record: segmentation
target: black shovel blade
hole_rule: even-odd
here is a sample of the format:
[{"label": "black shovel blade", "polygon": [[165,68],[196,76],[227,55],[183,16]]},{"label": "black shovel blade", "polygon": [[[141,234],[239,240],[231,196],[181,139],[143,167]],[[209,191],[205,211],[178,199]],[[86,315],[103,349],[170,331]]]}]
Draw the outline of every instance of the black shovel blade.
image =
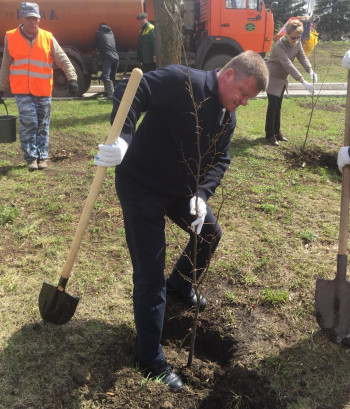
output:
[{"label": "black shovel blade", "polygon": [[41,291],[39,295],[39,309],[42,317],[44,321],[50,322],[57,325],[61,325],[66,323],[72,318],[74,314],[80,298],[69,294],[64,291],[60,291],[57,287],[52,285],[48,282],[44,281]]},{"label": "black shovel blade", "polygon": [[350,283],[346,280],[339,280],[336,278],[333,280],[317,279],[316,283],[315,306],[315,313],[318,324],[328,338],[337,343],[341,342],[343,338],[350,335]]}]

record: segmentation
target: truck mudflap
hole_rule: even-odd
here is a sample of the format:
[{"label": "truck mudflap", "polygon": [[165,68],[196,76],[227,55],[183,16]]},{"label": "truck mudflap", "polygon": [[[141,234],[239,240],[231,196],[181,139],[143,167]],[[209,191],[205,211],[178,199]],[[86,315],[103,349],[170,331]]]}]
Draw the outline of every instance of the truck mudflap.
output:
[{"label": "truck mudflap", "polygon": [[208,36],[203,38],[198,47],[196,51],[195,66],[196,68],[206,70],[211,70],[217,68],[222,68],[230,59],[244,51],[241,45],[236,41],[232,39],[227,37]]}]

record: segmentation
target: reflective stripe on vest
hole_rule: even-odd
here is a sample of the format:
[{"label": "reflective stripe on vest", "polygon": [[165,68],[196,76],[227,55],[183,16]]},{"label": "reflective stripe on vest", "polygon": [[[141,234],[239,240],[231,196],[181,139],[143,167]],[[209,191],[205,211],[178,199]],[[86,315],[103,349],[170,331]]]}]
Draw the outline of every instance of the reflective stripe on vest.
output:
[{"label": "reflective stripe on vest", "polygon": [[52,47],[52,34],[44,30],[40,29],[32,48],[17,28],[6,33],[9,53],[14,60],[10,67],[10,80],[11,92],[14,94],[30,94],[38,96],[51,96],[53,83],[53,61],[51,53]]}]

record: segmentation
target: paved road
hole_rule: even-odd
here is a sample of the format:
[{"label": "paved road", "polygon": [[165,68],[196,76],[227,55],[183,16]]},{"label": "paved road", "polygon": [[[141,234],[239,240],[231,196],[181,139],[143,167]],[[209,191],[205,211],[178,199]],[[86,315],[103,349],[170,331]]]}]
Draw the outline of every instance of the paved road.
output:
[{"label": "paved road", "polygon": [[[347,92],[347,83],[345,82],[343,83],[331,83],[315,84],[315,96],[331,97],[342,97],[346,96]],[[290,82],[287,95],[294,97],[300,97],[311,96],[311,94],[303,88],[302,84],[298,83],[291,83]],[[97,86],[91,86],[87,93],[83,95],[86,97],[90,96],[95,93],[103,92],[105,90],[102,84]],[[257,98],[266,98],[266,92],[261,92],[263,93],[258,94]]]},{"label": "paved road", "polygon": [[[346,96],[347,92],[347,83],[315,83],[315,92],[314,96],[327,97],[342,97]],[[304,89],[303,85],[300,83],[289,83],[287,96],[288,95],[292,97],[297,97],[312,96],[308,91]],[[261,93],[256,97],[261,98],[266,98],[266,93]]]}]

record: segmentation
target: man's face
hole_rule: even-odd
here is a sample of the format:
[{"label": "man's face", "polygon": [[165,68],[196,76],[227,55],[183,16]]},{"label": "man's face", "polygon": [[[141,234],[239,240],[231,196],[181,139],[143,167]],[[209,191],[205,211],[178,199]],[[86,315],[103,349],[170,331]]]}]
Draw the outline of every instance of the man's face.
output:
[{"label": "man's face", "polygon": [[26,35],[31,36],[35,35],[37,32],[39,28],[39,26],[40,18],[34,17],[22,17],[23,30]]},{"label": "man's face", "polygon": [[254,77],[235,78],[234,71],[231,67],[223,73],[218,73],[218,78],[219,98],[221,103],[223,107],[232,112],[236,110],[240,105],[246,106],[249,98],[254,98],[259,92],[256,86],[256,81]]},{"label": "man's face", "polygon": [[149,19],[146,18],[138,20],[140,28],[141,28],[149,21],[147,20]]}]

